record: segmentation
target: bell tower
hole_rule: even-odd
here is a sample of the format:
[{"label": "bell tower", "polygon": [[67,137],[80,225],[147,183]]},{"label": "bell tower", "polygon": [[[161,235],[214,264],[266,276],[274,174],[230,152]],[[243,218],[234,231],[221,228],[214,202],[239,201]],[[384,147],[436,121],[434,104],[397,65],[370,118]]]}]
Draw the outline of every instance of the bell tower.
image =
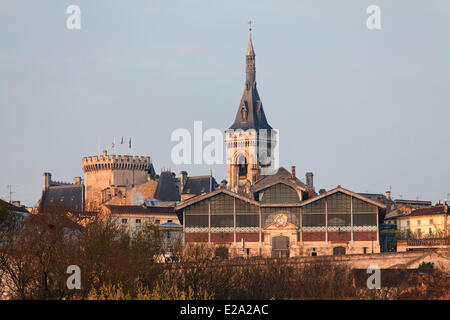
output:
[{"label": "bell tower", "polygon": [[254,183],[262,176],[272,172],[274,163],[273,158],[273,151],[276,141],[275,132],[272,127],[268,124],[256,86],[256,77],[255,54],[253,47],[251,29],[250,27],[250,37],[246,57],[246,78],[244,91],[238,108],[234,123],[230,127],[225,133],[225,140],[227,152],[227,180],[229,188],[233,191],[238,191],[244,188],[244,190]]}]

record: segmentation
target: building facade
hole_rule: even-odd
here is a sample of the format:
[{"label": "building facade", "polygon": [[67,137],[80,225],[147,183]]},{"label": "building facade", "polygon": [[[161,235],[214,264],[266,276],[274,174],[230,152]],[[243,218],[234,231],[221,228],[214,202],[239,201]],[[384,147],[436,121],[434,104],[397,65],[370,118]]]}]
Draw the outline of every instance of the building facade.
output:
[{"label": "building facade", "polygon": [[120,225],[125,227],[131,235],[134,235],[140,231],[145,224],[151,224],[157,227],[163,233],[163,246],[165,250],[170,251],[172,243],[182,238],[182,226],[176,214],[173,206],[147,206],[144,204],[139,206],[127,205],[102,205],[99,215],[100,215],[101,219],[110,219]]},{"label": "building facade", "polygon": [[434,206],[417,209],[406,215],[396,217],[396,223],[399,231],[405,233],[410,233],[412,237],[421,238],[438,238],[448,234],[447,228],[450,221],[449,218],[448,204],[439,204]]},{"label": "building facade", "polygon": [[302,201],[299,190],[281,181],[259,191],[256,200],[225,189],[221,189],[186,201],[178,205],[176,209],[183,223],[185,243],[207,243],[227,248],[231,256],[244,255],[270,257],[286,257],[316,255],[362,254],[380,252],[378,226],[380,213],[386,206],[378,202],[365,198],[341,187],[336,188],[318,196]]}]

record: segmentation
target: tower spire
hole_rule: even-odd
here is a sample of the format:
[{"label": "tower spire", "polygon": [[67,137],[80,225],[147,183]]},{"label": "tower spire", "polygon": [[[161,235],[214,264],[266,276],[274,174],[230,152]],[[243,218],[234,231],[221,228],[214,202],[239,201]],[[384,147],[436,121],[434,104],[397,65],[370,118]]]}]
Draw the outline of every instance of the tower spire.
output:
[{"label": "tower spire", "polygon": [[256,88],[256,78],[255,55],[252,40],[252,22],[249,20],[249,32],[250,32],[247,52],[245,57],[246,65],[246,76],[245,87],[235,120],[230,129],[273,129],[268,123],[262,107],[262,102]]},{"label": "tower spire", "polygon": [[272,170],[273,158],[274,153],[272,151],[276,143],[272,134],[272,127],[268,124],[256,86],[255,57],[252,40],[252,22],[249,20],[249,37],[248,48],[245,56],[246,66],[246,78],[244,91],[240,102],[238,108],[234,122],[226,133],[227,159],[227,179],[229,188],[235,192],[242,190],[249,193],[249,186],[257,180],[264,166],[264,172]]},{"label": "tower spire", "polygon": [[249,21],[249,31],[250,33],[249,38],[249,42],[247,51],[246,56],[246,86],[247,90],[250,90],[251,88],[256,86],[256,76],[255,57],[255,53],[253,48],[252,39],[252,32],[251,34],[252,29],[251,25],[252,23],[253,22]]}]

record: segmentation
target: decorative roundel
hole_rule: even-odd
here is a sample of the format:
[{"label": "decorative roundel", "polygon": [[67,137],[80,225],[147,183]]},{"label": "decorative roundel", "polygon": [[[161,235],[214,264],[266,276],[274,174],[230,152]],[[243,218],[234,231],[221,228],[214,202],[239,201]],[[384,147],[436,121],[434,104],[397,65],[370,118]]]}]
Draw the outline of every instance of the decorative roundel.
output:
[{"label": "decorative roundel", "polygon": [[279,214],[275,217],[274,221],[277,226],[281,227],[286,226],[287,220],[287,216],[284,214]]}]

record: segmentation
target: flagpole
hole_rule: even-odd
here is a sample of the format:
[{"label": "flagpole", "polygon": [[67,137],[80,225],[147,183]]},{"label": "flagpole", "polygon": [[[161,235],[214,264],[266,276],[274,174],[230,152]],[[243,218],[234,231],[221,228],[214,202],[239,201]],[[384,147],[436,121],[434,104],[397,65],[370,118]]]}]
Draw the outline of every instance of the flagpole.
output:
[{"label": "flagpole", "polygon": [[133,153],[131,152],[132,150],[132,147],[131,136],[129,139],[129,149],[130,155]]}]

